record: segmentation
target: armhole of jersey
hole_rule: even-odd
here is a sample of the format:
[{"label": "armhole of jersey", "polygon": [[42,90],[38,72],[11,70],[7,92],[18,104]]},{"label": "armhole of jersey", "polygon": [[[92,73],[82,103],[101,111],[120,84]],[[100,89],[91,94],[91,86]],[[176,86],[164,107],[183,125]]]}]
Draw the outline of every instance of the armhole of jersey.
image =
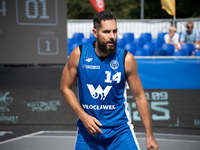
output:
[{"label": "armhole of jersey", "polygon": [[[80,53],[79,62],[80,62],[82,51],[82,45],[79,46]],[[78,77],[78,72],[77,75]]]},{"label": "armhole of jersey", "polygon": [[80,52],[80,56],[81,58],[82,49],[82,45],[79,46]]},{"label": "armhole of jersey", "polygon": [[123,58],[124,67],[125,69],[125,59],[128,52],[129,51],[125,50]]},{"label": "armhole of jersey", "polygon": [[[123,58],[124,70],[125,75],[126,77],[125,68],[125,59],[127,55],[128,51],[126,50],[125,49]],[[126,78],[127,80],[127,77]]]}]

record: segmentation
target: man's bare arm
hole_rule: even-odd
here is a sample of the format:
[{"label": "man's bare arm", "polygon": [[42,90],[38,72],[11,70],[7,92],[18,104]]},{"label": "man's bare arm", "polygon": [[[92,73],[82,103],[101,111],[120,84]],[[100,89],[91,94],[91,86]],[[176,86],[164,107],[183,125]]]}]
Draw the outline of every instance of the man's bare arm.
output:
[{"label": "man's bare arm", "polygon": [[74,83],[76,79],[78,70],[78,66],[80,57],[80,51],[79,47],[78,47],[74,49],[71,54],[68,61],[63,70],[60,87],[61,92],[66,101],[71,108],[77,115],[78,117],[83,123],[88,132],[92,135],[94,135],[98,133],[102,133],[102,132],[97,125],[101,126],[101,123],[95,118],[89,115],[83,110],[76,97],[72,90],[71,90]]},{"label": "man's bare arm", "polygon": [[154,150],[158,150],[159,148],[159,146],[153,137],[152,131],[151,129],[151,125],[149,109],[146,97],[137,71],[137,64],[135,59],[132,54],[128,53],[125,60],[125,74],[126,72],[127,81],[129,85],[129,87],[134,98],[136,103],[137,109],[141,118],[145,130],[146,136],[146,140],[147,148],[150,150],[152,149],[150,148],[154,148]]}]

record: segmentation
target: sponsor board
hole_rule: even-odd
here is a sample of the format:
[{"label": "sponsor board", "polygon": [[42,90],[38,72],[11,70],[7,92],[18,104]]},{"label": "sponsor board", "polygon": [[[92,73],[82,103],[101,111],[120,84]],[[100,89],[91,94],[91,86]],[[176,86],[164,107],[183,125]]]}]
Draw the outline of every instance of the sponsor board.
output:
[{"label": "sponsor board", "polygon": [[50,101],[46,102],[45,101],[33,102],[29,102],[27,103],[27,107],[31,108],[32,110],[32,112],[43,112],[52,111],[56,111],[58,110],[58,106],[61,106],[61,101],[59,100],[52,100],[54,101]]},{"label": "sponsor board", "polygon": [[4,92],[0,93],[2,95],[0,100],[1,104],[0,109],[1,107],[0,116],[0,124],[37,124],[68,124],[73,124],[76,122],[77,118],[73,112],[69,107],[64,99],[61,94],[59,89],[24,89],[18,88],[20,89],[11,89],[1,90]]},{"label": "sponsor board", "polygon": [[[1,123],[6,124],[17,124],[18,122],[19,116],[14,115],[14,112],[13,114],[10,108],[10,104],[11,105],[13,101],[13,97],[10,96],[10,91],[2,90],[0,90],[0,125]],[[11,115],[8,115],[9,114]]]},{"label": "sponsor board", "polygon": [[[54,124],[65,124],[76,125],[77,117],[68,105],[60,93],[59,89],[24,89],[21,88],[17,89],[4,89],[0,91],[0,124]],[[149,89],[145,89],[145,92],[149,106],[151,117],[152,126],[163,127],[190,128],[200,128],[200,102],[199,100],[200,94],[199,90],[189,90]],[[136,126],[142,126],[142,123],[138,113],[134,99],[129,89],[127,89],[127,96],[128,106],[132,123]],[[81,107],[88,109],[100,110],[107,109],[111,110],[115,109],[115,105],[105,106],[101,105],[97,106],[92,106],[88,104]],[[74,85],[73,90],[76,94],[77,98],[77,84]]]}]

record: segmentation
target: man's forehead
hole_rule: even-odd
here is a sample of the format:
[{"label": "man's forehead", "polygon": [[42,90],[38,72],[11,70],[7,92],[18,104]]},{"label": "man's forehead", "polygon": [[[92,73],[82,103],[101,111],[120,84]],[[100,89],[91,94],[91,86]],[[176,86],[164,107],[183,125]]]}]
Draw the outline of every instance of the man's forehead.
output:
[{"label": "man's forehead", "polygon": [[101,23],[101,27],[104,31],[104,29],[115,30],[117,28],[117,24],[115,20],[113,19],[111,20],[102,20]]}]

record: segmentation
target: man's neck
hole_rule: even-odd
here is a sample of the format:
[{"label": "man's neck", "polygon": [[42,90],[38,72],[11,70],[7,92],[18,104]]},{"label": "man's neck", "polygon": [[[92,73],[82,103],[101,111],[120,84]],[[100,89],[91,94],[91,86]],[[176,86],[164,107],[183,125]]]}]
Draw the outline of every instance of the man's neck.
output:
[{"label": "man's neck", "polygon": [[109,54],[104,53],[100,50],[99,49],[97,43],[97,42],[94,43],[94,47],[96,54],[100,57],[105,57],[109,55]]}]

